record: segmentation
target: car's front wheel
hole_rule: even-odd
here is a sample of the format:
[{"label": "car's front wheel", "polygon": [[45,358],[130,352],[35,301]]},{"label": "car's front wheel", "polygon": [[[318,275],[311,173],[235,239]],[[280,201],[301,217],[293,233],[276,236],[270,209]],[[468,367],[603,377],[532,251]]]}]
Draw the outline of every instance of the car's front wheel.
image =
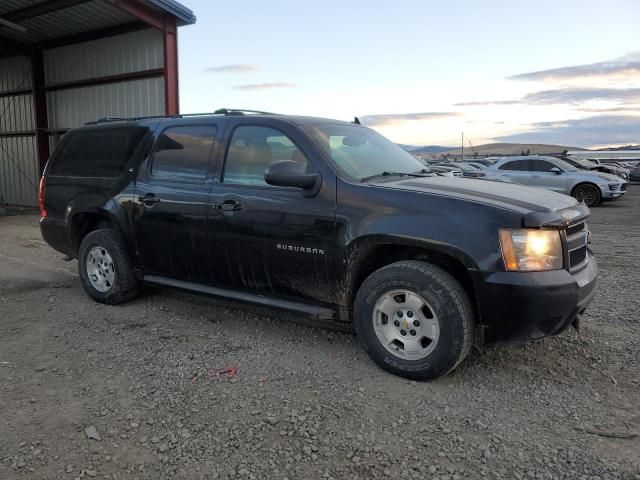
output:
[{"label": "car's front wheel", "polygon": [[429,380],[446,374],[454,369],[468,354],[472,344],[473,312],[468,296],[458,281],[443,269],[425,262],[415,261],[401,261],[381,268],[367,278],[358,291],[354,307],[354,320],[357,333],[366,351],[375,362],[389,372],[412,379]]},{"label": "car's front wheel", "polygon": [[124,302],[134,297],[138,293],[139,281],[135,275],[120,234],[112,229],[100,229],[91,232],[85,236],[80,246],[78,258],[79,273],[84,290],[90,297],[99,302],[107,304],[116,304]]},{"label": "car's front wheel", "polygon": [[573,189],[572,196],[580,202],[583,202],[589,207],[597,206],[601,201],[601,194],[600,190],[596,185],[590,184],[580,184]]}]

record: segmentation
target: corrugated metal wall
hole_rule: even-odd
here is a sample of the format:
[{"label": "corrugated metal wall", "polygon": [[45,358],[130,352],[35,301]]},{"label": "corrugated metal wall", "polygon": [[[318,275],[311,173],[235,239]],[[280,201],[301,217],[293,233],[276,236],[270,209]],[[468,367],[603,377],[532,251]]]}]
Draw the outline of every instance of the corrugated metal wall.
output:
[{"label": "corrugated metal wall", "polygon": [[[36,145],[34,132],[35,126],[33,103],[33,95],[30,93],[17,95],[0,96],[0,204],[4,203],[29,206],[35,206],[37,198],[37,187],[39,175],[39,165],[36,152]],[[0,59],[0,94],[15,90],[29,90],[32,85],[31,67],[30,60],[25,57],[12,57]]]},{"label": "corrugated metal wall", "polygon": [[[160,68],[164,65],[162,32],[155,30],[145,30],[127,34],[45,51],[45,83],[49,85],[114,75],[118,75]],[[59,90],[47,93],[49,120],[49,129],[72,128],[102,117],[110,117],[160,115],[164,114],[164,78],[152,78],[105,85]]]},{"label": "corrugated metal wall", "polygon": [[152,115],[162,115],[164,111],[164,80],[160,78],[148,79],[82,88],[55,91],[47,93],[49,120],[49,126],[53,129],[76,127],[90,121],[105,117],[126,117]]},{"label": "corrugated metal wall", "polygon": [[[35,119],[32,93],[2,97],[1,92],[32,89],[32,81],[30,59],[24,57],[0,58],[0,203],[33,206],[37,205],[37,186],[39,178],[39,167],[35,137]],[[164,68],[163,38],[161,31],[149,29],[64,47],[44,51],[45,86]],[[165,113],[163,76],[145,79],[77,88],[55,89],[47,92],[48,126],[50,130],[59,131],[80,126],[88,121],[104,117],[114,117],[160,115]],[[57,131],[48,139],[52,151],[61,136]],[[2,136],[2,132],[15,134]],[[18,137],[15,132],[22,132]]]}]

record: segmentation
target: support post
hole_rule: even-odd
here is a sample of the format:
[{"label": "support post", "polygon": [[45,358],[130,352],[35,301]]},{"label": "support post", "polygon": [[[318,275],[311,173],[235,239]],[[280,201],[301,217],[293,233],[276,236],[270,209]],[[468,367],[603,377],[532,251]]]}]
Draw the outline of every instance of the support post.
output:
[{"label": "support post", "polygon": [[40,171],[41,174],[50,155],[49,146],[49,140],[47,131],[48,127],[47,100],[44,85],[45,81],[44,74],[44,63],[42,50],[37,50],[31,55],[32,84],[34,102],[36,134],[36,141]]},{"label": "support post", "polygon": [[177,34],[177,28],[175,19],[166,17],[163,32],[164,56],[165,112],[166,115],[174,115],[179,114],[179,96],[178,73],[178,57]]}]

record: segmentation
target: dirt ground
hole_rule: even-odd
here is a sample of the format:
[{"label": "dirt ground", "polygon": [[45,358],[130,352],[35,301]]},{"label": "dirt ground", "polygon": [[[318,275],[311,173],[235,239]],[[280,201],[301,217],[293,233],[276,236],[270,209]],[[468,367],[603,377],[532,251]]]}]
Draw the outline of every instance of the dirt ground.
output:
[{"label": "dirt ground", "polygon": [[80,287],[75,262],[67,262],[41,240],[35,214],[0,217],[0,479],[148,478],[339,479],[411,478],[449,480],[473,478],[532,479],[640,479],[640,185],[631,185],[625,199],[593,209],[593,245],[601,270],[596,299],[585,315],[580,333],[569,331],[524,347],[503,346],[472,354],[453,374],[432,383],[414,383],[384,373],[367,358],[352,334],[309,327],[290,315],[267,309],[258,310],[158,289],[147,289],[137,300],[114,308],[89,301]]}]

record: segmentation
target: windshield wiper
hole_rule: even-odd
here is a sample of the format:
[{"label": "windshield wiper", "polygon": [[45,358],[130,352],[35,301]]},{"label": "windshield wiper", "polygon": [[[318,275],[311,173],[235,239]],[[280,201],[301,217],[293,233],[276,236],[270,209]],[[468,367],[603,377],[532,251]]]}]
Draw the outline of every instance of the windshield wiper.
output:
[{"label": "windshield wiper", "polygon": [[360,180],[362,182],[381,177],[392,176],[400,176],[421,177],[425,177],[429,172],[425,170],[421,170],[421,171],[413,173],[403,172],[385,171],[369,176],[365,177]]}]

